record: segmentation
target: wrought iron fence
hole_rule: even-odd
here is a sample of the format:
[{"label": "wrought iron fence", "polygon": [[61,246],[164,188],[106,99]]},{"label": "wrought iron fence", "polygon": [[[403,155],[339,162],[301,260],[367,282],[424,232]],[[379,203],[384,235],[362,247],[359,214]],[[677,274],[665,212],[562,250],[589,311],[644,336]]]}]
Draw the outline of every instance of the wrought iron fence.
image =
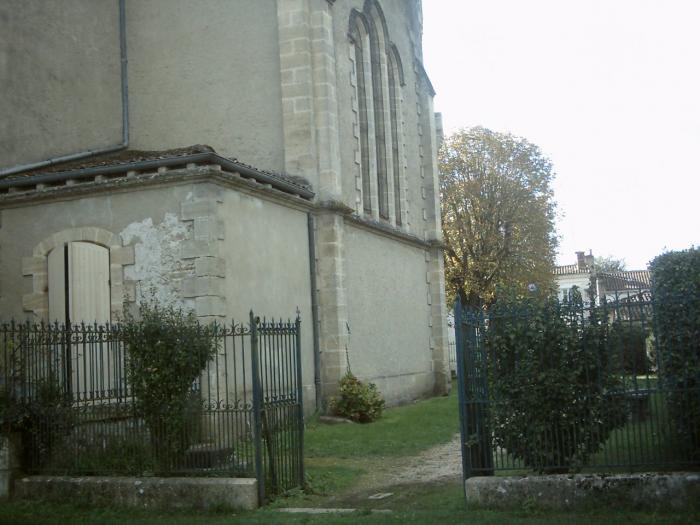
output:
[{"label": "wrought iron fence", "polygon": [[2,411],[0,421],[7,431],[21,432],[23,442],[23,467],[26,472],[69,475],[177,475],[257,477],[262,502],[265,497],[303,484],[303,412],[301,366],[300,319],[293,321],[260,320],[251,311],[250,322],[210,326],[217,350],[189,389],[181,425],[174,443],[163,443],[163,429],[140,413],[129,371],[129,353],[122,340],[121,325],[80,325],[9,323],[0,325],[0,391]]},{"label": "wrought iron fence", "polygon": [[487,311],[455,306],[458,384],[464,476],[492,475],[500,471],[520,474],[529,472],[548,473],[583,471],[614,471],[667,470],[700,466],[700,386],[698,341],[690,348],[673,349],[677,360],[679,351],[690,372],[680,375],[665,364],[670,362],[659,342],[660,334],[654,314],[669,305],[656,302],[647,294],[630,293],[593,303],[546,301],[535,307],[535,301],[511,302],[505,306],[497,304]]}]

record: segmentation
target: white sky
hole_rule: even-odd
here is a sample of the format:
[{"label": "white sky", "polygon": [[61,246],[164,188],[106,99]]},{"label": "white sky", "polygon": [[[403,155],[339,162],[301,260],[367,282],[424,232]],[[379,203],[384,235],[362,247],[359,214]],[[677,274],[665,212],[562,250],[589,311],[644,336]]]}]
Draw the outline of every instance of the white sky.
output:
[{"label": "white sky", "polygon": [[577,249],[626,259],[628,269],[641,269],[664,249],[685,249],[700,242],[700,0],[423,0],[424,24],[424,63],[436,90],[435,109],[443,113],[446,134],[459,128],[477,125],[521,136],[538,145],[553,162],[557,175],[554,188],[561,215],[557,230],[561,237],[558,264],[574,263]]}]

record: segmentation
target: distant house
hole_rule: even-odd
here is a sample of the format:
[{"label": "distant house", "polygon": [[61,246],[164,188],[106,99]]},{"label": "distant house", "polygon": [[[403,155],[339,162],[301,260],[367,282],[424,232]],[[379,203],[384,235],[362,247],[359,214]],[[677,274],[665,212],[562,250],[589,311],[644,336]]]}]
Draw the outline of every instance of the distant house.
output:
[{"label": "distant house", "polygon": [[575,264],[556,266],[554,270],[555,278],[557,282],[559,299],[567,300],[574,286],[579,288],[585,300],[589,300],[589,295],[585,292],[591,287],[595,292],[595,296],[600,300],[604,297],[608,300],[646,300],[650,299],[651,279],[650,270],[642,270],[607,272],[599,271],[595,268],[593,253],[576,252],[577,260]]}]

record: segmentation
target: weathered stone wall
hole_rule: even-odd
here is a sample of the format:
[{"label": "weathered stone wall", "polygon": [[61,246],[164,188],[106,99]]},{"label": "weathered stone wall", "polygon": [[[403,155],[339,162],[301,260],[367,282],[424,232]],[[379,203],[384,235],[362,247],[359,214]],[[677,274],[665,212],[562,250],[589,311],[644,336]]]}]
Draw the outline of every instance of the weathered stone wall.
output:
[{"label": "weathered stone wall", "polygon": [[592,474],[515,477],[470,477],[465,484],[465,493],[468,506],[498,509],[521,509],[527,507],[541,509],[587,509],[604,507],[644,509],[648,510],[671,509],[700,509],[700,473],[640,473],[636,474],[602,475]]},{"label": "weathered stone wall", "polygon": [[198,510],[202,511],[241,510],[252,510],[258,507],[257,480],[247,478],[141,478],[119,477],[68,477],[32,476],[17,480],[15,487],[17,497],[21,499],[50,501],[60,503],[68,501],[79,502],[88,505],[115,506],[167,510]]}]

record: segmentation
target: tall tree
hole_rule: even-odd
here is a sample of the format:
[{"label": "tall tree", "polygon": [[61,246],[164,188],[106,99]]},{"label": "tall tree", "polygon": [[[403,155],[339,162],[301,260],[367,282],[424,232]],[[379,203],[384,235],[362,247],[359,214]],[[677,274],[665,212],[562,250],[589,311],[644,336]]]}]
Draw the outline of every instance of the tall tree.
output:
[{"label": "tall tree", "polygon": [[536,146],[521,138],[499,133],[480,127],[460,130],[446,139],[439,153],[440,183],[443,231],[446,245],[445,254],[447,291],[451,300],[460,295],[463,304],[480,307],[491,302],[498,285],[513,287],[525,292],[531,284],[544,288],[553,287],[553,264],[557,240],[554,223],[556,210],[551,183],[554,176],[552,165]]},{"label": "tall tree", "polygon": [[608,272],[626,271],[626,263],[624,259],[618,259],[611,256],[604,257],[595,257],[593,262],[594,267],[597,271]]}]

